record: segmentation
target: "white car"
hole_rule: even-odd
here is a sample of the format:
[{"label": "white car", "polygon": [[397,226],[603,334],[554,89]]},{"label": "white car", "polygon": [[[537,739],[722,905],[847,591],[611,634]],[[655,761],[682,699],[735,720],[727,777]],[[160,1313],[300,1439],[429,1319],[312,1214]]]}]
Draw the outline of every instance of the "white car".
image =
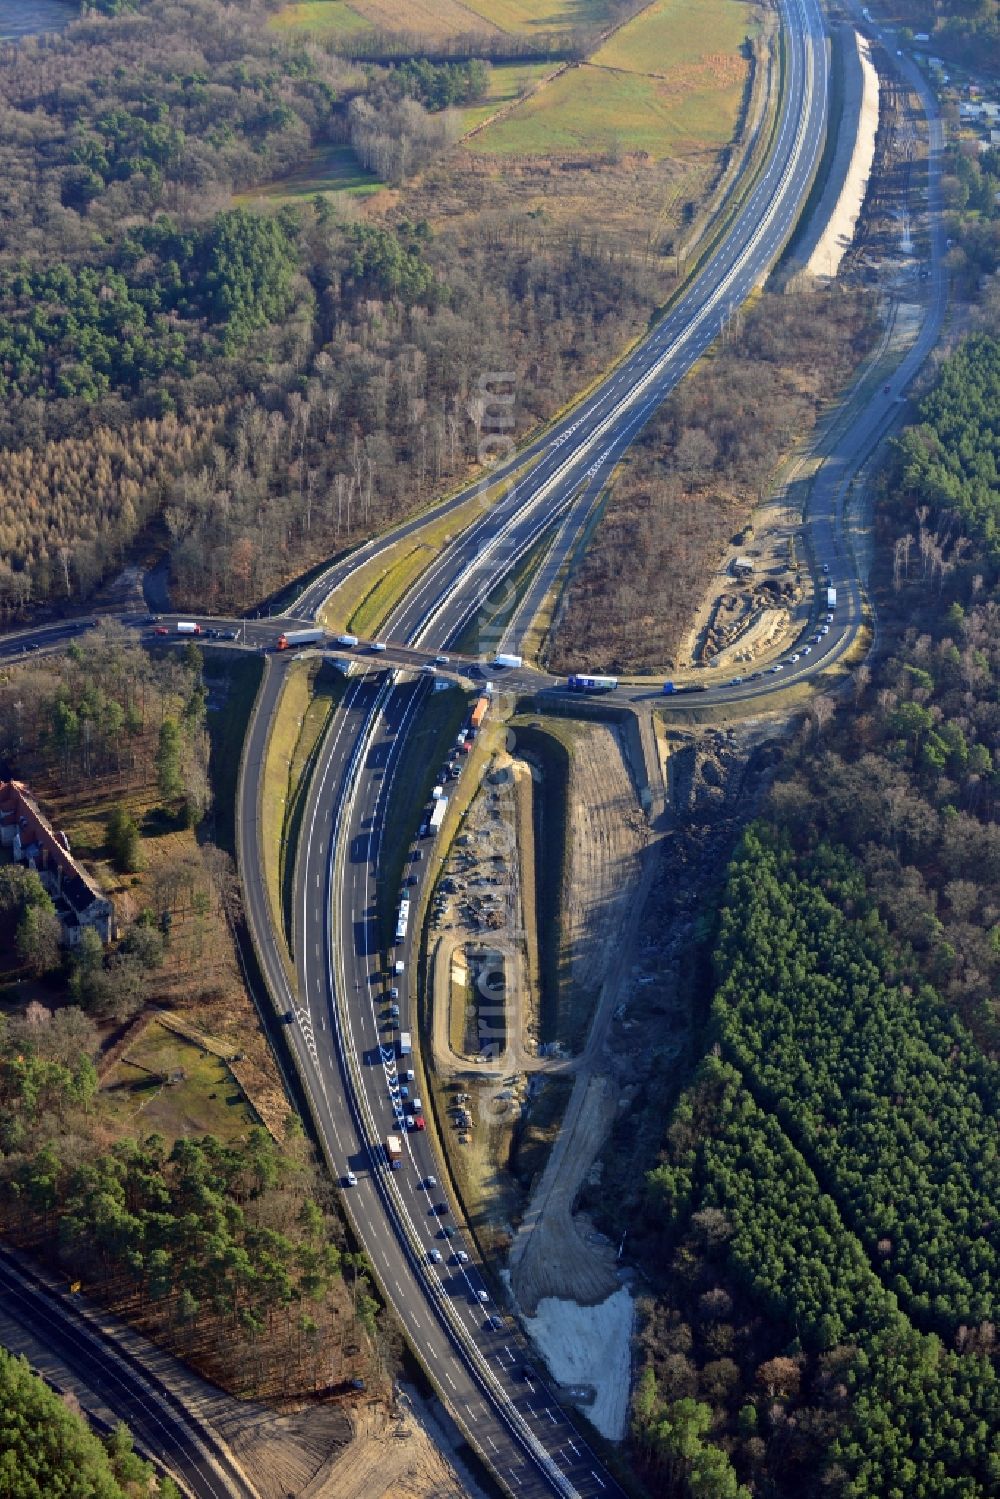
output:
[{"label": "white car", "polygon": [[832,613],[827,613],[825,617],[826,623],[829,624],[833,623],[834,617]]},{"label": "white car", "polygon": [[482,1304],[488,1304],[490,1299],[488,1293],[484,1290],[479,1290],[477,1293],[477,1299]]},{"label": "white car", "polygon": [[806,656],[811,653],[812,646],[808,645],[802,646],[801,655]]},{"label": "white car", "polygon": [[830,625],[826,624],[822,627],[820,632],[821,636],[827,636],[829,633],[829,626]]},{"label": "white car", "polygon": [[797,663],[800,659],[800,653],[794,653],[789,659],[791,664]]},{"label": "white car", "polygon": [[436,1264],[441,1263],[443,1257],[441,1251],[436,1248],[433,1248],[428,1251],[430,1261]]},{"label": "white car", "polygon": [[356,1186],[358,1180],[356,1174],[352,1171],[348,1171],[345,1176],[344,1180],[346,1185],[351,1187]]},{"label": "white car", "polygon": [[455,1252],[454,1258],[457,1263],[464,1264],[468,1263],[469,1257],[466,1251],[460,1249]]},{"label": "white car", "polygon": [[374,653],[384,653],[387,648],[385,643],[375,641],[370,644],[370,650]]},{"label": "white car", "polygon": [[437,1185],[437,1180],[435,1176],[431,1175],[425,1178],[423,1185],[425,1189],[434,1189]]},{"label": "white car", "polygon": [[769,672],[773,674],[777,673],[784,669],[784,663],[778,663],[769,668]]},{"label": "white car", "polygon": [[435,657],[435,665],[446,665],[450,663],[450,659],[448,655],[444,654],[440,654]]}]

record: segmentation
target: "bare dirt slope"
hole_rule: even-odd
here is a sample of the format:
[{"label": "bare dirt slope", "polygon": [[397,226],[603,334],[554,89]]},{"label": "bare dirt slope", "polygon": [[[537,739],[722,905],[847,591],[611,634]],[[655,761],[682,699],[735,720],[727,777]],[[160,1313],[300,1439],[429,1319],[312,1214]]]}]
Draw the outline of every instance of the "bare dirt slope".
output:
[{"label": "bare dirt slope", "polygon": [[354,1441],[301,1491],[298,1499],[465,1499],[472,1491],[442,1454],[411,1407],[401,1408],[397,1416],[391,1416],[382,1405],[374,1405],[359,1411]]},{"label": "bare dirt slope", "polygon": [[571,955],[571,987],[574,1011],[581,1002],[598,998],[618,953],[622,925],[640,877],[640,857],[650,835],[623,752],[618,730],[603,724],[591,724],[574,732],[567,825],[568,860],[563,896],[563,940]]},{"label": "bare dirt slope", "polygon": [[531,1316],[544,1296],[570,1297],[583,1305],[596,1305],[618,1289],[619,1284],[612,1250],[592,1240],[590,1222],[571,1213],[580,1186],[608,1134],[615,1113],[616,1091],[608,1075],[590,1075],[577,1078],[559,1136],[512,1245],[509,1263],[514,1294],[521,1311]]}]

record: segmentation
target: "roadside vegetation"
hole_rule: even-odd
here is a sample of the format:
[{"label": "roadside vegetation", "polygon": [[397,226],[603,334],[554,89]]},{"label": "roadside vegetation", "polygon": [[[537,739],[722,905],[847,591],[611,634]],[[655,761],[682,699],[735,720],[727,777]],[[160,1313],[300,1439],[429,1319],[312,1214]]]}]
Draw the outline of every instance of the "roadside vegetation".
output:
[{"label": "roadside vegetation", "polygon": [[[667,130],[660,107],[621,116],[614,132],[584,119],[569,158],[548,114],[533,126],[532,162],[477,137],[468,150],[457,136],[564,64],[591,56],[609,26],[628,20],[639,4],[518,0],[500,9],[320,0],[283,9],[255,0],[234,16],[221,0],[207,0],[178,23],[170,0],[142,0],[142,25],[110,0],[105,18],[0,60],[0,106],[8,117],[0,208],[0,615],[20,617],[45,599],[76,609],[122,561],[146,527],[169,549],[173,600],[217,611],[247,609],[301,572],[413,512],[477,469],[492,413],[480,376],[514,370],[513,438],[553,416],[644,328],[675,282],[674,239],[717,171],[739,112],[747,61],[740,50],[755,13],[724,0],[685,52],[663,4],[616,33],[612,64],[636,68],[645,44],[631,42],[632,26],[651,25],[672,69]],[[611,64],[572,68],[566,79],[624,79],[627,89],[661,86]],[[561,79],[533,97],[553,100]]]},{"label": "roadside vegetation", "polygon": [[93,1495],[103,1499],[124,1499],[141,1494],[155,1494],[160,1499],[179,1499],[179,1490],[170,1478],[157,1479],[154,1469],[134,1452],[128,1428],[120,1424],[104,1439],[93,1433],[83,1418],[73,1410],[71,1402],[54,1391],[31,1370],[26,1360],[0,1348],[0,1468],[5,1492],[13,1499],[27,1499],[31,1495]]},{"label": "roadside vegetation", "polygon": [[651,672],[675,665],[675,655],[732,534],[745,526],[752,508],[766,493],[779,461],[814,423],[824,403],[836,396],[873,341],[876,324],[869,295],[835,286],[829,290],[763,295],[718,348],[663,404],[613,480],[610,497],[585,556],[568,582],[545,653],[547,664],[560,673],[579,667],[617,672]]},{"label": "roadside vegetation", "polygon": [[[491,89],[490,59],[459,45],[444,59],[413,49],[364,64],[310,44],[292,27],[261,25],[274,12],[258,0],[235,19],[219,0],[208,0],[178,28],[169,0],[145,0],[140,30],[122,16],[21,47],[0,62],[0,103],[9,118],[0,211],[0,342],[4,407],[0,430],[0,613],[17,616],[45,598],[77,607],[120,562],[143,527],[162,517],[175,597],[212,610],[247,608],[297,573],[420,507],[474,467],[488,407],[478,379],[493,370],[516,369],[515,438],[552,413],[643,325],[662,292],[643,264],[610,263],[598,246],[552,245],[539,255],[529,243],[426,222],[426,208],[409,204],[409,184],[449,146],[460,111],[482,106]],[[403,201],[385,199],[365,224],[318,180],[325,174],[353,188],[380,179],[407,189]],[[240,207],[262,190],[286,199],[279,212],[261,215]],[[216,58],[216,29],[225,9],[226,58]],[[545,58],[545,44],[533,34],[525,56]],[[279,58],[283,85],[272,98],[274,59]]]},{"label": "roadside vegetation", "polygon": [[[613,1222],[629,1221],[634,1253],[656,1282],[642,1324],[643,1366],[634,1403],[630,1446],[646,1481],[686,1494],[867,1495],[991,1495],[1000,1478],[988,1433],[1000,1424],[995,1332],[998,1060],[995,746],[992,727],[1000,645],[996,624],[996,486],[991,484],[1000,383],[996,338],[972,335],[951,356],[889,457],[879,485],[874,588],[880,626],[878,656],[858,668],[849,700],[815,699],[768,798],[729,866],[718,922],[704,915],[692,938],[713,968],[695,985],[687,1071],[669,1072],[617,1126],[610,1156],[623,1167],[583,1204]],[[642,1178],[634,1176],[637,1139],[659,1140]]]}]

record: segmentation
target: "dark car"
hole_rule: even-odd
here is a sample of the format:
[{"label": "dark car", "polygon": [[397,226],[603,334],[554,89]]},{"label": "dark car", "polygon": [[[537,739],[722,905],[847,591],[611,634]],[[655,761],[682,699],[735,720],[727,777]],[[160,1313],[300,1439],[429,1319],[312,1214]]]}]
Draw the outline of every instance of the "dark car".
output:
[{"label": "dark car", "polygon": [[456,1237],[458,1231],[454,1226],[446,1224],[439,1229],[438,1236],[445,1239],[451,1239]]}]

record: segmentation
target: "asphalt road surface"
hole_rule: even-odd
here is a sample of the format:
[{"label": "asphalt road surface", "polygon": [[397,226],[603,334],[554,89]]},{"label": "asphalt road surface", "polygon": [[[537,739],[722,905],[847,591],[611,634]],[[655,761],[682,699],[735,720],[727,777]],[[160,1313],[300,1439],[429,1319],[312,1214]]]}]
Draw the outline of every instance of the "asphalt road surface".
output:
[{"label": "asphalt road surface", "polygon": [[250,1499],[256,1492],[237,1463],[219,1442],[217,1436],[141,1363],[86,1317],[79,1302],[54,1293],[44,1279],[7,1250],[0,1249],[0,1312],[22,1326],[103,1401],[108,1410],[129,1425],[139,1450],[150,1456],[176,1480],[184,1491],[200,1499],[227,1499],[234,1495]]},{"label": "asphalt road surface", "polygon": [[[656,407],[717,335],[725,320],[764,275],[791,231],[822,144],[826,107],[826,67],[820,19],[813,0],[788,0],[787,105],[772,158],[744,209],[690,287],[646,341],[576,410],[491,474],[518,473],[516,488],[440,557],[395,614],[386,631],[390,650],[351,683],[313,777],[294,884],[296,976],[287,974],[277,949],[263,883],[256,802],[268,726],[275,711],[288,657],[270,657],[245,748],[237,835],[247,909],[267,985],[288,1018],[287,1032],[328,1156],[338,1175],[358,1178],[344,1198],[381,1282],[441,1393],[471,1441],[511,1493],[617,1494],[617,1487],[531,1367],[524,1343],[491,1296],[447,1193],[423,1186],[436,1167],[424,1133],[404,1127],[412,1114],[398,1044],[401,1028],[416,1031],[409,987],[412,932],[391,957],[404,963],[402,976],[384,972],[374,912],[385,804],[411,726],[430,687],[427,678],[400,681],[394,668],[426,665],[470,624],[491,594],[543,538],[555,537],[554,551],[572,549],[606,475]],[[901,393],[938,335],[945,294],[939,214],[934,213],[933,304],[919,339],[890,384],[848,423],[811,498],[812,544],[817,567],[839,598],[826,636],[782,671],[708,689],[698,702],[749,700],[791,680],[808,678],[851,645],[861,623],[861,597],[854,562],[844,538],[843,503],[849,476],[899,415]],[[280,630],[308,621],[334,586],[370,557],[427,521],[425,516],[343,558],[305,589],[281,620],[221,621],[192,615],[226,647],[270,650]],[[0,640],[0,657],[64,647],[90,620],[58,622]],[[138,613],[123,620],[151,642],[177,643],[176,615],[157,622]],[[931,206],[936,209],[940,128],[919,74],[915,79],[932,119]],[[531,689],[565,685],[528,669],[505,674],[504,684]],[[403,1169],[389,1171],[383,1142],[393,1125],[403,1140]],[[440,673],[472,678],[476,664],[453,654]],[[466,490],[437,508],[442,514],[466,500]],[[650,688],[618,689],[622,697],[650,696]],[[516,649],[518,614],[503,647]],[[485,632],[476,651],[499,647]],[[212,1492],[199,1477],[191,1492]],[[686,699],[663,697],[664,709]],[[91,1349],[98,1366],[108,1353]]]},{"label": "asphalt road surface", "polygon": [[[439,1171],[418,1117],[399,1037],[417,1032],[412,980],[415,933],[410,929],[385,959],[376,902],[386,806],[413,722],[430,687],[427,678],[403,681],[376,662],[354,679],[317,759],[299,842],[295,884],[294,941],[297,986],[289,983],[276,950],[262,890],[248,891],[256,940],[289,1017],[288,1032],[335,1169],[346,1182],[346,1203],[381,1283],[455,1419],[510,1493],[608,1495],[618,1488],[547,1388],[523,1376],[528,1353],[514,1325],[493,1302],[448,1191],[426,1185]],[[395,647],[437,652],[465,633],[490,594],[555,526],[562,545],[570,545],[606,475],[663,399],[717,336],[726,319],[766,274],[794,225],[822,146],[826,115],[826,58],[821,21],[813,0],[788,0],[785,105],[771,157],[736,221],[686,293],[639,348],[569,418],[509,463],[517,477],[508,493],[437,558],[389,620],[383,636]],[[248,745],[242,792],[241,872],[247,886],[263,885],[252,830],[257,821],[256,782],[281,666],[270,671]],[[303,617],[402,529],[337,564],[295,600],[292,612]],[[384,1141],[392,1133],[402,1141],[400,1169],[390,1169]],[[419,899],[423,862],[414,858],[412,894]],[[464,493],[440,509],[464,502]]]}]

